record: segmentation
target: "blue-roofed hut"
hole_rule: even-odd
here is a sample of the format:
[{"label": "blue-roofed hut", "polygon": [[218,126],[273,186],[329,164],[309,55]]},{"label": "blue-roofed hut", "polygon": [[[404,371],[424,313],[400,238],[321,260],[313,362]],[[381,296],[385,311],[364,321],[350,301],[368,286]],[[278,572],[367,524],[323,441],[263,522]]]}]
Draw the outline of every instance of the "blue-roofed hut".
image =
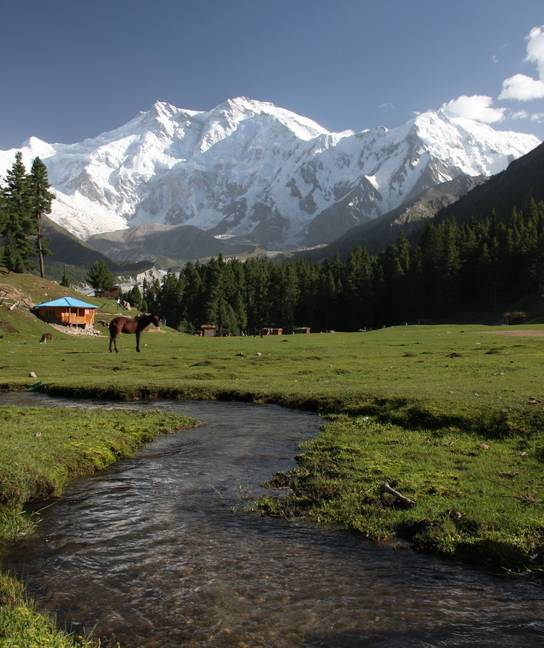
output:
[{"label": "blue-roofed hut", "polygon": [[72,297],[67,296],[39,304],[33,309],[37,316],[44,321],[50,323],[68,326],[76,326],[84,328],[92,327],[94,323],[95,312],[97,307],[94,305]]}]

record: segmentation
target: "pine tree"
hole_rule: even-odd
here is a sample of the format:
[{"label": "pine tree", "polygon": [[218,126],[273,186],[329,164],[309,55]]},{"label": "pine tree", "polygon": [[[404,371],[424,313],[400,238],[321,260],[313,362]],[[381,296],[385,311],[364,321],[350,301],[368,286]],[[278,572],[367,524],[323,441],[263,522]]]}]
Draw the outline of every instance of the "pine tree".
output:
[{"label": "pine tree", "polygon": [[256,333],[265,326],[270,324],[270,305],[269,296],[270,286],[269,281],[270,263],[263,259],[255,259],[246,261],[246,286],[247,324],[250,331]]},{"label": "pine tree", "polygon": [[130,291],[125,295],[125,299],[134,307],[140,309],[142,304],[142,294],[137,284],[132,287]]},{"label": "pine tree", "polygon": [[70,287],[71,285],[71,280],[69,275],[67,272],[66,266],[64,266],[62,279],[61,280],[60,285],[64,287]]},{"label": "pine tree", "polygon": [[36,157],[33,162],[29,179],[32,216],[34,220],[34,227],[36,231],[36,246],[39,259],[40,277],[45,278],[45,271],[44,256],[47,254],[46,243],[43,236],[43,216],[47,214],[51,213],[51,207],[54,196],[49,190],[50,186],[48,180],[47,168],[40,158]]},{"label": "pine tree", "polygon": [[200,264],[194,264],[189,261],[179,275],[183,278],[184,286],[184,297],[182,305],[182,312],[181,321],[189,323],[194,327],[204,323],[205,317],[203,310],[203,305],[204,301],[202,297],[203,289],[203,283],[201,275],[201,268]]},{"label": "pine tree", "polygon": [[113,275],[103,261],[95,261],[90,268],[87,277],[87,279],[91,286],[98,292],[99,292],[113,288]]},{"label": "pine tree", "polygon": [[173,272],[169,271],[163,279],[159,297],[158,298],[158,311],[170,327],[177,329],[183,318],[182,306],[184,281],[181,272],[179,277]]},{"label": "pine tree", "polygon": [[29,181],[22,159],[21,151],[15,154],[15,160],[11,168],[6,175],[6,186],[2,189],[3,201],[3,228],[2,233],[4,237],[4,262],[8,269],[17,272],[24,272],[32,267],[33,249],[31,238],[35,233],[35,229],[31,213],[31,201]]}]

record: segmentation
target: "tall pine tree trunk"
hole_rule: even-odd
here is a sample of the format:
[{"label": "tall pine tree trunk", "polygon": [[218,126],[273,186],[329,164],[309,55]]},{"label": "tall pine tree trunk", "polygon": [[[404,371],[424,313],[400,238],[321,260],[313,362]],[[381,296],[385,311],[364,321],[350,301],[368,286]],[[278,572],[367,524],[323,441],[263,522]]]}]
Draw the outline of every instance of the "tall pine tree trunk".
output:
[{"label": "tall pine tree trunk", "polygon": [[40,274],[41,278],[45,278],[44,250],[43,249],[43,239],[41,218],[38,218],[37,246],[38,251],[39,259]]}]

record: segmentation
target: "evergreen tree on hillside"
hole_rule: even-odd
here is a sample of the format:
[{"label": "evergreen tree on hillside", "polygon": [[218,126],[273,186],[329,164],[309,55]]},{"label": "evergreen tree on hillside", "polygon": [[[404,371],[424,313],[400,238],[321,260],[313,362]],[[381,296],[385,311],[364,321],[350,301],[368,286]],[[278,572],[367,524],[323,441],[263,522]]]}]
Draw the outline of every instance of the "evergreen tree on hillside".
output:
[{"label": "evergreen tree on hillside", "polygon": [[298,298],[295,310],[295,320],[297,325],[304,326],[309,326],[315,329],[317,325],[316,321],[318,294],[319,265],[302,262],[295,264],[298,286]]},{"label": "evergreen tree on hillside", "polygon": [[2,236],[4,231],[4,225],[7,214],[6,215],[7,208],[5,198],[3,194],[3,190],[0,189],[0,236]]},{"label": "evergreen tree on hillside", "polygon": [[61,280],[60,285],[64,287],[70,287],[71,285],[71,280],[66,268],[66,266],[64,266],[62,279]]},{"label": "evergreen tree on hillside", "polygon": [[204,323],[205,317],[203,310],[204,299],[203,298],[203,283],[200,264],[194,264],[189,261],[180,273],[180,277],[184,280],[184,297],[182,307],[181,322],[189,323],[194,327],[199,326]]},{"label": "evergreen tree on hillside", "polygon": [[269,296],[270,286],[269,281],[270,263],[264,259],[255,259],[246,261],[246,276],[245,297],[247,308],[247,322],[248,328],[251,332],[255,333],[265,326],[270,325],[270,305]]},{"label": "evergreen tree on hillside", "polygon": [[106,265],[103,261],[95,261],[90,268],[87,277],[89,284],[98,292],[99,292],[113,288],[114,283],[112,274]]},{"label": "evergreen tree on hillside", "polygon": [[17,152],[12,166],[6,174],[6,185],[2,188],[3,203],[2,234],[4,238],[4,257],[3,261],[9,270],[16,272],[24,272],[32,267],[33,249],[31,238],[35,233],[35,227],[32,219],[30,183],[22,159],[22,152]]},{"label": "evergreen tree on hillside", "polygon": [[47,168],[40,158],[36,157],[33,162],[29,179],[31,206],[31,211],[34,222],[34,226],[36,233],[36,246],[39,259],[40,277],[45,278],[45,271],[44,256],[48,253],[45,240],[43,236],[43,216],[51,212],[52,201],[54,196],[49,190],[50,186],[48,180]]},{"label": "evergreen tree on hillside", "polygon": [[133,307],[140,309],[142,304],[142,294],[137,284],[130,289],[124,296],[125,300],[129,302]]},{"label": "evergreen tree on hillside", "polygon": [[216,259],[211,259],[205,269],[204,278],[204,285],[205,305],[204,312],[205,322],[216,326],[221,334],[221,320],[223,295],[222,276],[222,266],[223,262],[221,256]]},{"label": "evergreen tree on hillside", "polygon": [[169,271],[163,279],[160,294],[158,306],[158,311],[170,327],[177,328],[183,319],[183,304],[184,280],[182,275],[177,276],[174,272]]}]

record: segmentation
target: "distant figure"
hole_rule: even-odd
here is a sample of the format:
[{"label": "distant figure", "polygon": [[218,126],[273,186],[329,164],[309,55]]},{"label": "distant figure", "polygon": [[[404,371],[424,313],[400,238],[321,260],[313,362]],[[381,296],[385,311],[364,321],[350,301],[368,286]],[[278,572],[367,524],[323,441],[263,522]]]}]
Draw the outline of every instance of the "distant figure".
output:
[{"label": "distant figure", "polygon": [[112,319],[109,325],[110,338],[109,345],[109,351],[112,352],[112,344],[116,352],[118,352],[116,341],[117,336],[121,333],[136,334],[136,351],[140,353],[140,337],[141,333],[151,322],[155,327],[159,327],[160,323],[160,316],[156,314],[147,314],[134,318],[130,318],[122,316],[116,317]]},{"label": "distant figure", "polygon": [[48,342],[52,342],[53,337],[51,333],[45,333],[41,336],[40,343],[40,344],[44,343],[45,344]]}]

